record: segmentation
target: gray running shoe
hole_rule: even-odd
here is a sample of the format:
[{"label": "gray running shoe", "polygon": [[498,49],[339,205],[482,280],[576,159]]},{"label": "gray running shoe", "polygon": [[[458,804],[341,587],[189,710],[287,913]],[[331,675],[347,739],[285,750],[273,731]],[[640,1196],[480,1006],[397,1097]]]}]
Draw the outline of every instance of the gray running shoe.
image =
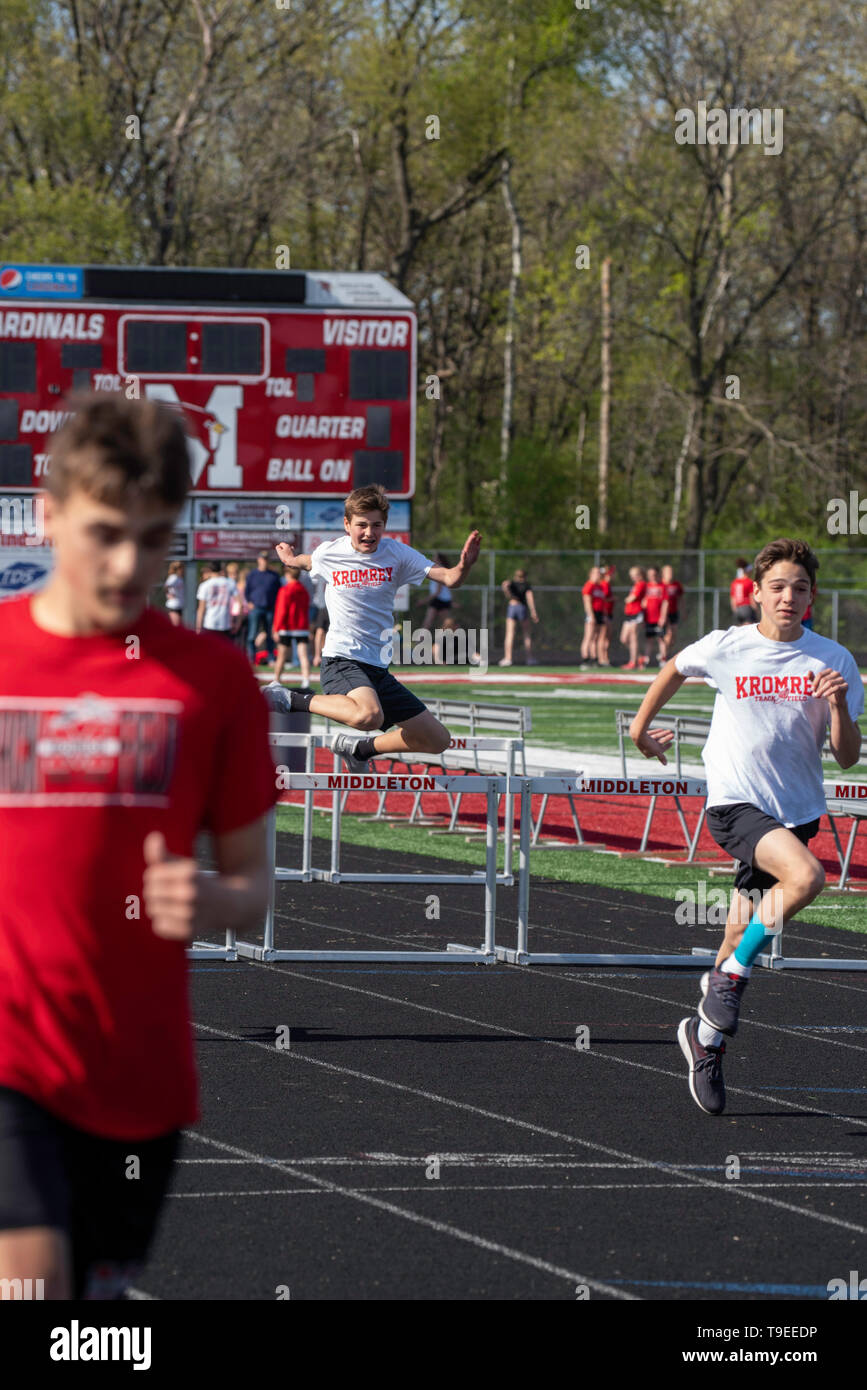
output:
[{"label": "gray running shoe", "polygon": [[292,712],[291,691],[278,682],[273,681],[262,687],[262,693],[270,710],[282,714]]},{"label": "gray running shoe", "polygon": [[678,1042],[689,1065],[689,1085],[692,1096],[698,1106],[708,1114],[722,1114],[725,1107],[725,1089],[722,1071],[722,1057],[725,1051],[725,1043],[717,1047],[704,1048],[698,1041],[699,1019],[693,1015],[682,1020],[678,1028]]},{"label": "gray running shoe", "polygon": [[702,997],[697,1007],[697,1011],[702,1020],[715,1029],[729,1036],[734,1036],[737,1031],[741,998],[748,982],[747,978],[727,973],[715,967],[703,975],[700,983],[702,992]]},{"label": "gray running shoe", "polygon": [[332,751],[340,755],[351,772],[363,772],[368,770],[369,760],[359,758],[355,756],[355,749],[360,739],[359,735],[339,733],[332,740],[331,746]]}]

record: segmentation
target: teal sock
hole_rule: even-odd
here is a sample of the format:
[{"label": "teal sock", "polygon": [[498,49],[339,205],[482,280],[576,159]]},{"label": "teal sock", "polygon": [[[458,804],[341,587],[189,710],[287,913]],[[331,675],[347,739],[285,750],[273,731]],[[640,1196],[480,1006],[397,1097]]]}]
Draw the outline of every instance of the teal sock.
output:
[{"label": "teal sock", "polygon": [[746,967],[750,967],[765,947],[771,943],[776,933],[767,931],[766,926],[755,913],[749,923],[739,944],[734,953],[735,961]]}]

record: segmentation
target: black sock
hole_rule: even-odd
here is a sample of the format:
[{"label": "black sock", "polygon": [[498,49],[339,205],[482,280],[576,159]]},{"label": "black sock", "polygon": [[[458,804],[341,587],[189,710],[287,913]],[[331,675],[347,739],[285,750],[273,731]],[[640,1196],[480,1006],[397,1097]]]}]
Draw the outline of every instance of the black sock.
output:
[{"label": "black sock", "polygon": [[354,750],[354,756],[366,760],[372,758],[375,754],[375,737],[367,737],[359,740]]},{"label": "black sock", "polygon": [[310,704],[315,692],[308,690],[291,689],[290,694],[291,711],[300,711],[309,712]]}]

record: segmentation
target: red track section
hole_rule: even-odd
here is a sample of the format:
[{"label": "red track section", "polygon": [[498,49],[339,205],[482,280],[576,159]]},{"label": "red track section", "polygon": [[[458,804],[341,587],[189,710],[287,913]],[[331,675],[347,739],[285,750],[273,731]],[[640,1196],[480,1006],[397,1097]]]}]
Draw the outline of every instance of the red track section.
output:
[{"label": "red track section", "polygon": [[[638,853],[650,798],[637,796],[611,798],[580,795],[575,798],[584,839],[588,844],[628,853]],[[659,798],[646,853],[685,858],[683,836],[672,798]],[[540,836],[568,843],[575,840],[567,798],[553,795],[548,802]],[[827,818],[822,819],[819,833],[809,845],[825,867],[831,887],[839,877],[839,862]],[[483,828],[486,820],[485,797],[469,793],[462,798],[458,824],[469,829]],[[867,887],[867,836],[862,829],[857,839],[849,873],[852,883]],[[378,794],[371,792],[351,792],[345,808],[348,814],[372,815],[377,809]],[[696,853],[700,862],[730,863],[704,827]],[[421,809],[424,816],[440,815],[446,824],[449,812],[446,794],[433,792],[422,795]],[[415,798],[412,793],[388,792],[386,812],[409,816]],[[683,798],[682,803],[689,829],[694,830],[700,811],[699,798]],[[326,750],[317,750],[315,771],[332,771],[332,755]],[[314,793],[314,805],[319,808],[330,807],[332,793]],[[848,837],[851,821],[838,819],[837,826],[844,848]],[[286,793],[281,799],[294,805],[303,802],[303,793]],[[543,798],[533,797],[534,824]],[[410,770],[423,773],[432,771],[428,765],[415,764]],[[405,766],[389,763],[388,768],[403,773]]]}]

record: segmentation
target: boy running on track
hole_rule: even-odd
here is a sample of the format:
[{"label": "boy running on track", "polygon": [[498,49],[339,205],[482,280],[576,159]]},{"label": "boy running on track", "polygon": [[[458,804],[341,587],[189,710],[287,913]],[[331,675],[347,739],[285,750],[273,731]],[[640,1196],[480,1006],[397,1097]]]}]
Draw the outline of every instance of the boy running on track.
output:
[{"label": "boy running on track", "polygon": [[709,1114],[721,1114],[726,1103],[721,1063],[727,1037],[736,1035],[741,999],[757,955],[768,949],[777,931],[819,895],[826,879],[822,866],[807,847],[825,810],[821,751],[828,726],[831,752],[841,769],[851,767],[860,757],[861,735],[856,721],[864,709],[863,683],[852,655],[840,645],[803,628],[801,619],[815,593],[817,557],[803,540],[779,539],[765,546],[755,560],[753,601],[761,606],[761,622],[711,632],[669,661],[649,689],[629,732],[643,755],[666,762],[665,751],[673,739],[672,731],[650,728],[651,722],[688,676],[708,677],[717,689],[710,734],[703,751],[707,780],[707,825],[718,844],[739,861],[724,939],[713,968],[703,976],[697,1015],[683,1019],[677,1037],[689,1064],[689,1084],[694,1101]]},{"label": "boy running on track", "polygon": [[[472,531],[454,568],[435,565],[412,547],[384,535],[389,506],[384,488],[374,485],[354,490],[345,501],[344,536],[318,545],[311,555],[295,555],[287,542],[275,546],[282,562],[325,578],[330,625],[323,650],[320,694],[269,684],[263,692],[272,710],[306,710],[348,725],[360,734],[336,734],[331,745],[352,771],[362,771],[376,754],[418,752],[440,753],[449,746],[450,734],[421,701],[389,673],[393,642],[393,605],[395,592],[403,583],[421,584],[426,577],[453,590],[459,587],[478,557],[481,537]],[[392,730],[370,736],[373,730]]]},{"label": "boy running on track", "polygon": [[[43,1279],[45,1299],[119,1299],[144,1260],[174,1165],[181,1129],[198,1119],[185,945],[196,932],[255,924],[265,910],[268,886],[264,816],[277,798],[266,711],[245,656],[219,636],[195,635],[146,603],[158,580],[190,480],[186,437],[178,414],[164,405],[107,394],[72,400],[73,414],[53,441],[44,513],[56,564],[43,590],[0,604],[0,1279]],[[193,857],[195,834],[206,825],[213,835],[218,874],[205,877]]]}]

